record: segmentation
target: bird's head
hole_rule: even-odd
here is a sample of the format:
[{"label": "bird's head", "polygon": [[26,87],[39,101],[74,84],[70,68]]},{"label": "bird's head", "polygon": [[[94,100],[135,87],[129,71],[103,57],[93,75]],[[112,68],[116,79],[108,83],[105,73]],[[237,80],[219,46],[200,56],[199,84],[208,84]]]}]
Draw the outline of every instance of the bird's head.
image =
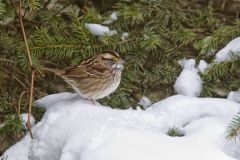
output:
[{"label": "bird's head", "polygon": [[111,68],[116,71],[121,71],[123,68],[123,64],[126,62],[122,59],[121,59],[118,53],[114,51],[110,50],[109,50],[107,51],[106,51],[102,53],[101,54],[101,58],[103,62],[104,62],[106,66]]}]

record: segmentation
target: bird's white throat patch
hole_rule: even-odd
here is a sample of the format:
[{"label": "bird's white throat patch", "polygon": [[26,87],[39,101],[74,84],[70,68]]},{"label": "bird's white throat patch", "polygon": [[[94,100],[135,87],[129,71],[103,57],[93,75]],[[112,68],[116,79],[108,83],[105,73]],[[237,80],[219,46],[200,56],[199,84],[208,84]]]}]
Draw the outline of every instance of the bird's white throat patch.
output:
[{"label": "bird's white throat patch", "polygon": [[113,65],[112,68],[118,70],[122,70],[124,66],[122,65],[124,64],[119,64],[117,63]]}]

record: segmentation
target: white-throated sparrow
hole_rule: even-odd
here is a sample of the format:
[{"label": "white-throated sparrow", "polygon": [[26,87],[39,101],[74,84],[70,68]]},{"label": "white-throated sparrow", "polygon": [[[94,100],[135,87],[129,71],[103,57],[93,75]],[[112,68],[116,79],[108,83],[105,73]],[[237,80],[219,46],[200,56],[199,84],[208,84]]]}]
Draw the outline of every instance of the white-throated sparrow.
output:
[{"label": "white-throated sparrow", "polygon": [[81,62],[80,64],[66,69],[58,70],[47,68],[43,69],[54,72],[58,75],[63,78],[65,82],[72,86],[72,87],[81,97],[93,100],[101,99],[109,95],[117,89],[120,83],[124,60],[122,60],[117,52],[110,50],[103,52],[94,56],[93,57]]}]

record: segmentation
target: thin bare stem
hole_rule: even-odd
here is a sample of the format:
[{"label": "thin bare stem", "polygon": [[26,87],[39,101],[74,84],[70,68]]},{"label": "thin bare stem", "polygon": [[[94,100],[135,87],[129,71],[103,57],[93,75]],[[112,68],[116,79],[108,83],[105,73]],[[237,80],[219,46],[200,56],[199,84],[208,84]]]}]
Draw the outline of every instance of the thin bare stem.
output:
[{"label": "thin bare stem", "polygon": [[22,18],[22,14],[21,10],[22,2],[23,1],[19,0],[19,19],[21,27],[24,40],[26,49],[27,51],[29,62],[31,70],[31,80],[30,97],[29,102],[28,119],[26,124],[26,128],[27,127],[31,137],[32,139],[33,137],[31,129],[30,117],[32,109],[33,94],[34,82],[35,69],[33,65],[31,56],[30,51],[27,40],[26,35],[26,33],[24,27]]},{"label": "thin bare stem", "polygon": [[0,58],[0,61],[3,61],[11,63],[16,63],[14,61],[2,58]]},{"label": "thin bare stem", "polygon": [[22,16],[22,12],[21,5],[22,7],[22,2],[23,1],[19,0],[19,19],[22,31],[25,44],[25,46],[27,50],[28,57],[30,66],[33,67],[32,59],[31,56],[30,51],[27,40],[26,35],[26,34],[23,23]]},{"label": "thin bare stem", "polygon": [[28,116],[28,120],[26,124],[27,127],[29,131],[31,138],[33,138],[33,135],[31,129],[30,117],[32,109],[32,105],[33,95],[34,82],[35,70],[32,70],[31,79],[31,88],[30,92],[29,107]]},{"label": "thin bare stem", "polygon": [[18,104],[17,114],[20,118],[21,110],[21,105],[22,99],[24,95],[26,92],[27,91],[24,91],[20,94]]},{"label": "thin bare stem", "polygon": [[[27,91],[23,91],[20,95],[18,103],[17,114],[20,119],[21,117],[20,118],[21,111],[21,105],[22,99],[26,92]],[[21,134],[20,136],[20,132],[19,134],[18,132],[17,137],[20,138]]]}]

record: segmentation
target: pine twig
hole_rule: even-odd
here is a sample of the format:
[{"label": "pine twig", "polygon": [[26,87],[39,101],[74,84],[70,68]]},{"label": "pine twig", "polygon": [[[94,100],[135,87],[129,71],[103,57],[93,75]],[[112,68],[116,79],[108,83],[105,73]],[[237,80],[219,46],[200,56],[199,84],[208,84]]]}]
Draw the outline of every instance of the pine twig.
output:
[{"label": "pine twig", "polygon": [[26,49],[27,51],[29,62],[31,70],[31,82],[30,95],[29,102],[28,117],[27,121],[26,126],[27,127],[31,137],[33,140],[33,135],[31,129],[30,117],[32,109],[32,105],[33,93],[34,83],[35,69],[33,65],[30,51],[27,40],[26,35],[26,33],[24,27],[22,18],[22,14],[21,10],[22,2],[23,1],[19,0],[19,19],[21,27],[24,40]]}]

